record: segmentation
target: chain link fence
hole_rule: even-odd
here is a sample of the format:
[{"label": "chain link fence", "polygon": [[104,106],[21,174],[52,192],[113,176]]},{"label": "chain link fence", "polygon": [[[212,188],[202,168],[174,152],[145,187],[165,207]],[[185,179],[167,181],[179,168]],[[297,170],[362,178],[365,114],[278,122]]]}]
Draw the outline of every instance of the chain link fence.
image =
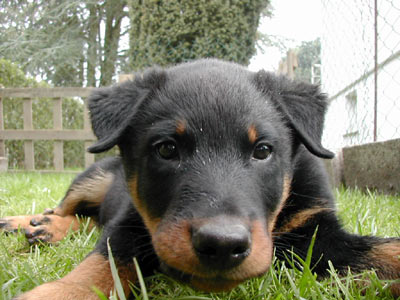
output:
[{"label": "chain link fence", "polygon": [[322,89],[329,94],[330,104],[327,116],[323,141],[325,146],[333,150],[337,150],[343,147],[400,138],[400,0],[355,0],[351,1],[343,0],[322,0],[323,26],[321,42],[321,79]]}]

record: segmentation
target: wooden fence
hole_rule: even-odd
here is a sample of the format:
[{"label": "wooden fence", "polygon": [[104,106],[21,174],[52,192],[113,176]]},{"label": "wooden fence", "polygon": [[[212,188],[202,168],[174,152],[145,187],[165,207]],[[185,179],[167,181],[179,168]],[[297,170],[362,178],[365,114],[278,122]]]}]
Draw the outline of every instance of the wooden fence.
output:
[{"label": "wooden fence", "polygon": [[[6,156],[5,145],[5,140],[24,140],[24,165],[26,170],[35,170],[33,142],[39,140],[54,140],[54,165],[55,171],[60,172],[64,171],[64,165],[63,142],[72,140],[77,141],[83,141],[86,149],[96,138],[92,132],[86,103],[86,99],[89,95],[93,88],[76,88],[62,87],[58,88],[10,88],[0,89],[0,158]],[[64,98],[80,97],[85,101],[84,110],[84,125],[82,130],[66,130],[62,128],[62,102]],[[32,100],[39,98],[49,98],[53,99],[53,129],[49,129],[41,130],[33,128],[32,107]],[[3,99],[7,97],[12,98],[23,98],[23,130],[4,129]],[[94,155],[85,151],[85,168],[94,162]]]}]

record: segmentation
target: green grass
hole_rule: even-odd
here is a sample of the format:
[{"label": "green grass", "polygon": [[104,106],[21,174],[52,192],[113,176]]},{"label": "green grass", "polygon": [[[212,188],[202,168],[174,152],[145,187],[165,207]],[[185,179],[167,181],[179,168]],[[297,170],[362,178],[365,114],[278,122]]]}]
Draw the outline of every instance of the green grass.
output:
[{"label": "green grass", "polygon": [[[211,294],[195,291],[188,286],[182,285],[161,274],[148,278],[133,288],[135,299],[159,299],[203,300],[207,299],[242,300],[258,299],[262,300],[275,299],[392,299],[387,290],[387,283],[380,281],[370,272],[339,278],[332,268],[330,278],[318,282],[310,269],[308,261],[304,262],[303,271],[290,268],[278,261],[274,261],[273,266],[265,276],[247,281],[228,293]],[[74,233],[55,246],[29,246],[23,235],[8,235],[0,234],[0,299],[10,299],[15,295],[32,288],[42,283],[62,277],[76,266],[93,248],[99,236],[99,230],[82,230],[84,232]],[[69,174],[4,173],[0,175],[0,216],[41,213],[45,208],[56,206],[63,195],[73,177]],[[384,236],[399,236],[400,214],[400,198],[344,189],[337,192],[339,213],[346,230],[357,233]],[[357,283],[365,277],[370,278],[371,284],[362,290]],[[110,299],[117,299],[116,292]],[[145,289],[147,294],[141,293]],[[100,296],[101,299],[108,299]]]}]

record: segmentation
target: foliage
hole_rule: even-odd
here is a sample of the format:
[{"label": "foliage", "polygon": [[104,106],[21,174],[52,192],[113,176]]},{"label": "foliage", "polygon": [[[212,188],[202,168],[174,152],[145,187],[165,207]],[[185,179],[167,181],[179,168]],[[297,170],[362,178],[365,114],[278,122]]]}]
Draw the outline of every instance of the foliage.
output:
[{"label": "foliage", "polygon": [[130,35],[130,65],[135,71],[156,64],[162,66],[186,61],[197,58],[212,57],[219,58],[244,64],[248,64],[251,57],[255,52],[255,45],[257,38],[257,29],[261,13],[265,13],[269,0],[236,1],[204,0],[200,1],[194,0],[180,1],[176,0],[168,1],[148,0],[150,1],[128,0],[131,24]]},{"label": "foliage", "polygon": [[35,80],[26,77],[23,71],[16,65],[10,61],[0,57],[0,87],[28,87],[35,86],[36,82]]},{"label": "foliage", "polygon": [[[55,86],[82,86],[86,83],[93,86],[100,80],[102,85],[109,85],[116,70],[116,66],[119,58],[118,48],[121,35],[121,23],[126,14],[124,10],[126,5],[125,1],[115,0],[104,0],[100,1],[88,0],[81,1],[75,0],[67,1],[57,0],[53,1],[39,0],[9,0],[0,2],[0,56],[19,63],[23,71],[35,76],[39,75],[45,80]],[[105,24],[105,38],[102,40],[100,28],[101,24]],[[100,79],[96,81],[96,72],[100,74]]]},{"label": "foliage", "polygon": [[[347,299],[394,299],[389,294],[387,285],[383,281],[379,281],[373,272],[365,272],[361,275],[350,274],[339,277],[333,268],[329,271],[331,276],[324,280],[317,280],[308,261],[304,262],[300,269],[292,269],[289,265],[274,260],[273,266],[266,275],[247,281],[230,292],[220,293],[207,293],[196,291],[186,285],[179,284],[170,278],[161,274],[144,279],[149,299],[174,299],[223,300],[286,299],[290,300],[307,299],[324,300]],[[0,235],[0,283],[0,299],[6,300],[39,284],[60,278],[74,268],[93,248],[99,237],[99,230],[78,232],[71,234],[57,245],[29,246],[23,235]],[[56,175],[31,173],[0,173],[0,216],[41,213],[46,207],[55,207],[63,195],[73,177],[71,174]],[[357,190],[344,190],[337,191],[339,212],[347,231],[365,234],[375,234],[381,236],[397,236],[400,219],[398,212],[400,208],[400,198],[370,193],[364,194]],[[133,299],[144,299],[139,286],[132,286],[134,292]],[[361,279],[368,279],[368,287]],[[84,220],[83,225],[87,224]]]},{"label": "foliage", "polygon": [[[133,69],[138,70],[154,64],[165,65],[202,57],[215,57],[247,64],[254,53],[257,40],[269,40],[256,31],[261,16],[271,16],[270,0],[210,0],[166,1],[150,0],[146,1],[134,0],[74,0],[68,1],[56,0],[52,1],[40,0],[9,0],[0,2],[0,56],[18,63],[24,72],[33,76],[38,76],[55,86],[102,86],[111,84],[113,76],[122,69],[129,72]],[[130,49],[125,48],[129,33]]]},{"label": "foliage", "polygon": [[[298,61],[298,66],[295,71],[295,78],[307,82],[311,82],[312,73],[311,69],[313,65],[322,63],[320,58],[321,50],[321,46],[320,39],[318,38],[313,41],[308,41],[302,42],[300,46],[296,49]],[[316,73],[314,76],[320,77],[320,70],[316,68]],[[319,82],[319,77],[316,81],[316,83]]]}]

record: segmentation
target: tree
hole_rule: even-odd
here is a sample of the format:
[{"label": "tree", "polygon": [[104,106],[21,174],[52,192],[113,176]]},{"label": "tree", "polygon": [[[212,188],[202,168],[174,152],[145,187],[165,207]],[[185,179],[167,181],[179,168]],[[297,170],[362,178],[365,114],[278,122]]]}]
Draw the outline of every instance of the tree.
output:
[{"label": "tree", "polygon": [[131,26],[130,33],[130,67],[136,70],[155,64],[163,66],[202,57],[214,57],[237,62],[243,64],[248,64],[251,57],[255,52],[255,46],[257,38],[257,29],[261,14],[264,13],[270,1],[266,0],[240,0],[236,1],[230,0],[187,0],[183,1],[177,0],[166,1],[152,0],[127,0],[129,9]]},{"label": "tree", "polygon": [[[270,0],[172,0],[168,1],[152,0],[72,0],[68,1],[58,0],[8,0],[0,2],[0,56],[17,63],[25,73],[34,77],[38,76],[54,86],[87,86],[110,85],[116,73],[123,69],[127,71],[140,69],[153,64],[165,65],[202,57],[216,57],[247,64],[255,51],[255,43],[258,38],[257,27],[261,15],[268,15]],[[120,41],[128,41],[128,33],[130,40],[130,50],[122,49]]]},{"label": "tree", "polygon": [[[302,42],[300,46],[296,49],[298,61],[298,66],[295,71],[295,78],[307,82],[311,82],[312,72],[312,67],[317,64],[321,63],[320,53],[321,55],[321,48],[320,39],[318,38],[313,41],[306,41]],[[315,72],[317,72],[316,76],[319,76],[319,69]]]},{"label": "tree", "polygon": [[[25,73],[35,76],[39,76],[56,86],[79,86],[88,85],[95,86],[98,82],[102,85],[110,85],[118,65],[119,55],[119,44],[122,34],[121,29],[122,19],[127,16],[125,1],[115,0],[104,0],[100,1],[88,0],[81,1],[75,0],[68,1],[58,0],[51,1],[41,0],[8,0],[0,2],[0,56],[18,63]],[[104,24],[105,35],[103,38],[100,28]],[[100,78],[96,78],[96,74],[100,74]]]},{"label": "tree", "polygon": [[0,88],[7,87],[29,87],[34,86],[37,84],[35,80],[26,77],[23,71],[10,61],[0,58]]}]

